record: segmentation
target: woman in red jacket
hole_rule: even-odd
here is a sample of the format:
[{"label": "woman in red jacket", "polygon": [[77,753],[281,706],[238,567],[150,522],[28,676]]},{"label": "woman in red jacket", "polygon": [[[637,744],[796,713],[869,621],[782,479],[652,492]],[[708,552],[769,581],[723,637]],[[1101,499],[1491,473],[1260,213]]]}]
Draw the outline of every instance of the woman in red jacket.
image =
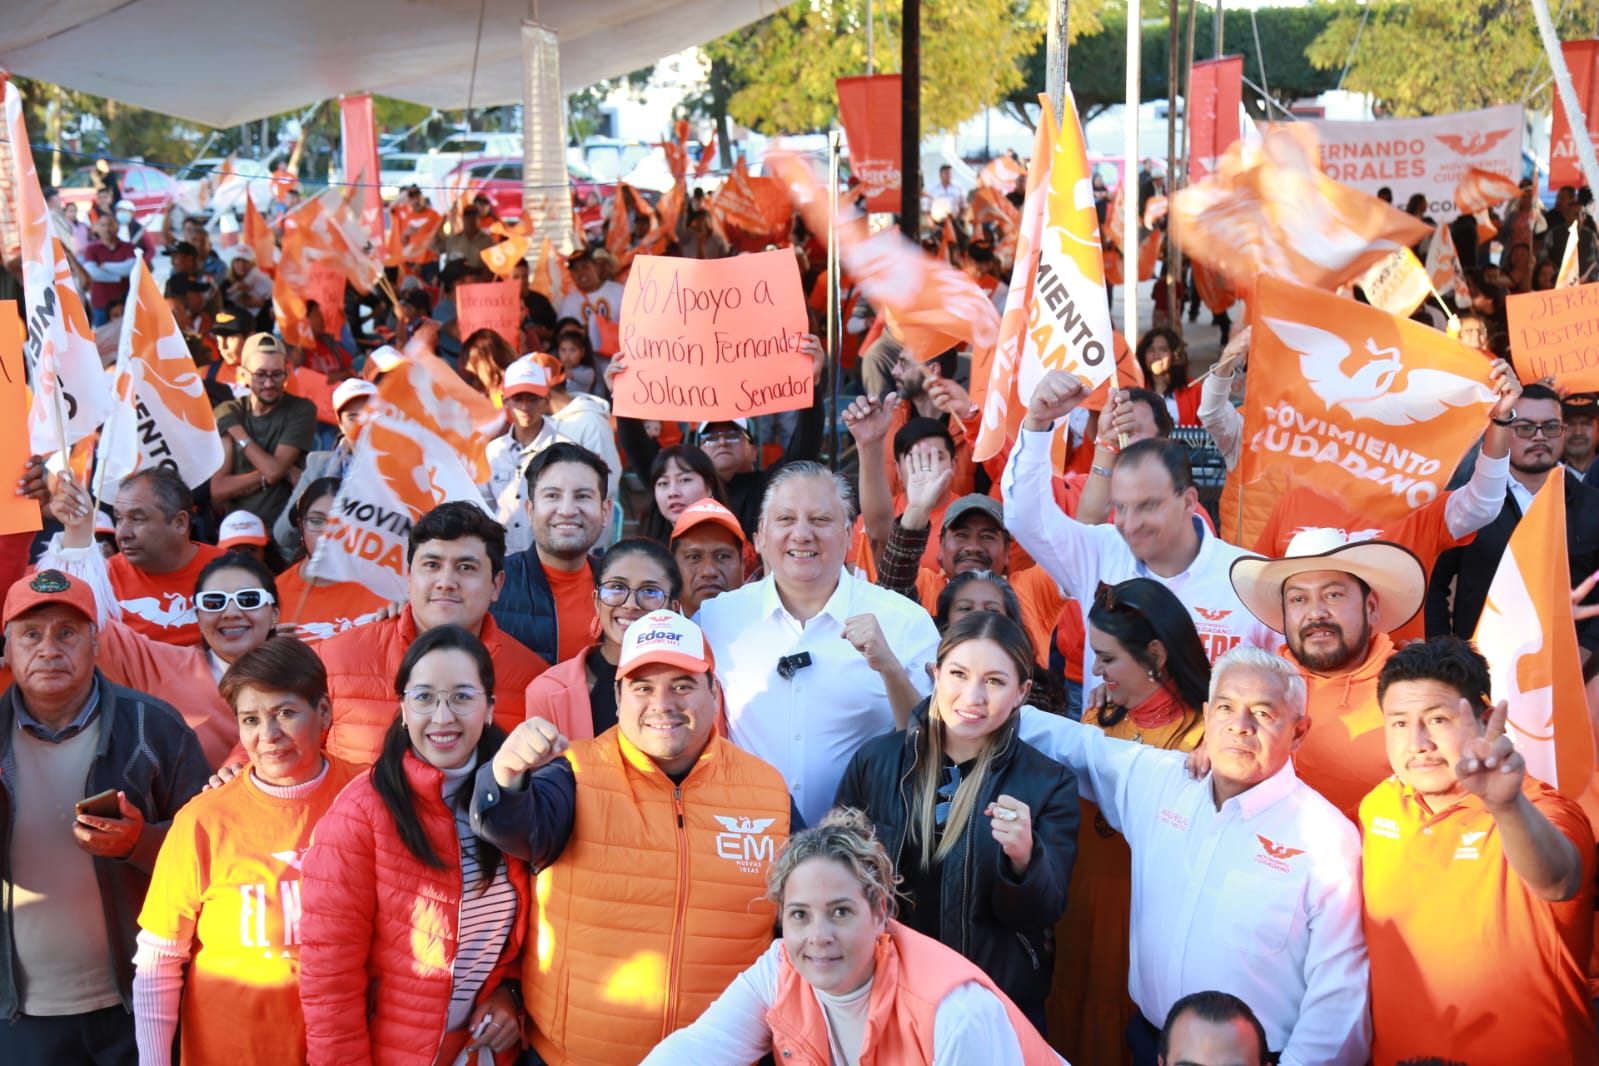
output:
[{"label": "woman in red jacket", "polygon": [[535,678],[526,691],[526,717],[538,717],[554,723],[562,735],[572,740],[594,738],[617,723],[616,670],[624,632],[631,622],[657,609],[680,611],[682,577],[670,553],[653,539],[633,538],[615,543],[599,562],[595,599],[601,639]]},{"label": "woman in red jacket", "polygon": [[527,870],[472,835],[468,819],[473,771],[495,753],[505,734],[492,724],[494,666],[482,642],[461,627],[446,625],[423,632],[407,650],[394,683],[400,706],[375,766],[345,789],[319,826],[303,864],[301,988],[309,1064],[452,1064],[460,1053],[487,1047],[501,1064],[510,1062],[521,1045],[519,1003],[506,977],[517,972],[529,897]]},{"label": "woman in red jacket", "polygon": [[1146,333],[1137,346],[1135,354],[1144,378],[1145,386],[1164,399],[1174,425],[1192,427],[1199,426],[1198,409],[1201,393],[1200,381],[1189,381],[1188,351],[1180,336],[1171,328],[1157,327]]},{"label": "woman in red jacket", "polygon": [[768,872],[768,897],[778,904],[782,937],[693,1023],[671,1035],[644,1060],[644,1066],[743,1066],[770,1052],[776,1062],[820,1066],[850,1063],[878,1066],[1043,1066],[1062,1062],[1022,1014],[977,966],[951,949],[896,922],[893,865],[861,812],[835,807],[815,828],[793,835]]}]

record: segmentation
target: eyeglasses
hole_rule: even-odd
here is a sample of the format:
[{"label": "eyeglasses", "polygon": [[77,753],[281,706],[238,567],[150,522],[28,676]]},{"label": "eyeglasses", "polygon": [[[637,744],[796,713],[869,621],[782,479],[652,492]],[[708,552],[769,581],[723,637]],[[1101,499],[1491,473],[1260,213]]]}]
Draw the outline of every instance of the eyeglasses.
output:
[{"label": "eyeglasses", "polygon": [[285,381],[288,373],[284,370],[276,370],[274,371],[256,371],[250,372],[251,378],[255,380],[268,381]]},{"label": "eyeglasses", "polygon": [[203,591],[196,595],[196,606],[199,611],[207,613],[219,613],[227,609],[230,604],[235,604],[242,610],[253,610],[276,603],[274,596],[265,589],[257,587],[241,589],[233,592],[213,591]]},{"label": "eyeglasses", "polygon": [[1535,423],[1527,421],[1516,421],[1510,427],[1511,431],[1520,439],[1532,439],[1540,433],[1547,439],[1553,440],[1562,437],[1566,431],[1563,423],[1559,421],[1551,421],[1540,423]]},{"label": "eyeglasses", "polygon": [[610,607],[619,607],[626,603],[630,597],[639,608],[646,611],[653,611],[663,607],[667,604],[669,597],[666,591],[655,586],[644,586],[633,588],[619,582],[611,582],[600,585],[598,592],[601,603]]},{"label": "eyeglasses", "polygon": [[327,516],[317,515],[307,515],[302,518],[302,526],[309,529],[318,530],[324,528],[327,524],[329,520]]},{"label": "eyeglasses", "polygon": [[485,694],[481,689],[462,686],[443,693],[431,689],[419,687],[405,690],[403,694],[405,700],[415,710],[424,715],[433,714],[441,699],[452,714],[458,718],[466,717],[476,710]]}]

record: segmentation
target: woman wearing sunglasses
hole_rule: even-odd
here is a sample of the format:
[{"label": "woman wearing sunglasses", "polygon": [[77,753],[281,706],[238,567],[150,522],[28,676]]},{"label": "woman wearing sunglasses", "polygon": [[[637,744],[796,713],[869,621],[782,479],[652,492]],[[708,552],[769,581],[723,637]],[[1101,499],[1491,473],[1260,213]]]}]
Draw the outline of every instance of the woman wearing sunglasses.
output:
[{"label": "woman wearing sunglasses", "polygon": [[196,647],[171,645],[148,638],[121,623],[104,558],[93,544],[93,513],[86,490],[64,475],[52,497],[51,508],[65,527],[58,549],[46,550],[40,567],[55,567],[87,581],[95,591],[100,611],[97,664],[112,682],[152,694],[176,707],[195,732],[213,768],[244,761],[239,754],[239,731],[234,712],[217,687],[228,667],[271,637],[279,619],[279,598],[275,580],[263,563],[240,553],[224,554],[205,566],[196,580],[195,608],[203,645]]},{"label": "woman wearing sunglasses", "polygon": [[[1192,751],[1203,739],[1203,707],[1209,687],[1210,666],[1190,613],[1166,586],[1145,577],[1099,587],[1086,619],[1090,644],[1095,654],[1094,673],[1106,691],[1103,703],[1090,699],[1081,720],[1113,736],[1168,750]],[[1127,993],[1130,904],[1130,851],[1123,837],[1108,825],[1095,804],[1082,799],[1077,858],[1067,911],[1056,931],[1057,942],[1072,947],[1057,956],[1054,993],[1049,1004],[1049,1020],[1055,1045],[1070,1062],[1131,1063],[1124,1030],[1136,1011]]]},{"label": "woman wearing sunglasses", "polygon": [[1032,643],[1020,625],[1003,615],[977,611],[951,626],[938,647],[932,695],[913,711],[908,729],[867,742],[848,764],[834,804],[863,810],[875,825],[901,879],[903,924],[954,949],[978,965],[1042,1033],[1053,968],[1051,930],[1066,906],[1079,814],[1076,783],[1071,771],[1018,738],[1019,713],[1028,696],[1034,664]]},{"label": "woman wearing sunglasses", "polygon": [[526,717],[540,717],[554,724],[562,735],[572,740],[593,738],[617,724],[616,673],[625,628],[633,621],[658,609],[680,610],[681,575],[671,555],[656,541],[636,537],[613,544],[599,562],[595,593],[599,641],[555,665],[535,679],[526,690]]},{"label": "woman wearing sunglasses", "polygon": [[475,769],[491,758],[506,736],[492,721],[495,668],[481,640],[457,625],[442,625],[421,633],[407,650],[394,680],[398,708],[374,767],[345,788],[321,823],[304,861],[300,995],[311,1065],[374,1062],[398,1066],[481,1062],[480,1049],[507,1064],[521,1048],[521,1009],[505,978],[517,973],[530,900],[527,868],[473,835],[468,818]]},{"label": "woman wearing sunglasses", "polygon": [[302,547],[292,566],[276,576],[282,598],[280,609],[285,622],[295,625],[294,635],[303,641],[314,644],[356,625],[373,620],[386,605],[384,600],[359,583],[351,581],[335,582],[309,576],[304,570],[328,524],[340,483],[339,478],[319,478],[306,488],[293,507],[292,522],[299,533]]}]

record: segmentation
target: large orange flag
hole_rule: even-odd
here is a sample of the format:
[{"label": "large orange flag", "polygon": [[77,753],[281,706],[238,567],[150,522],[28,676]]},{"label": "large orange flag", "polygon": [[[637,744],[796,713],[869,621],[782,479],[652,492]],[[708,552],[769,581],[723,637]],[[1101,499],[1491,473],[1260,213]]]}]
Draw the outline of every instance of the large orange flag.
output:
[{"label": "large orange flag", "polygon": [[1593,732],[1587,711],[1573,612],[1568,593],[1572,585],[1568,559],[1564,470],[1555,468],[1512,533],[1493,580],[1473,639],[1490,664],[1494,701],[1508,701],[1507,732],[1526,761],[1528,774],[1553,786],[1572,799],[1581,796],[1593,779],[1595,763]]},{"label": "large orange flag", "polygon": [[277,257],[277,247],[269,227],[257,208],[252,197],[245,196],[246,211],[243,229],[243,242],[253,249],[256,255],[256,264],[259,269],[269,276],[274,275]]},{"label": "large orange flag", "polygon": [[766,158],[766,167],[786,184],[811,233],[822,235],[836,228],[842,268],[873,307],[888,314],[903,344],[919,359],[926,361],[953,347],[970,344],[976,352],[997,342],[1000,318],[987,294],[968,275],[931,257],[893,228],[868,236],[865,217],[853,212],[834,223],[824,189],[803,161],[790,153],[772,152]]},{"label": "large orange flag", "polygon": [[1003,195],[1013,191],[1018,179],[1028,173],[1018,161],[1008,155],[1003,155],[992,160],[983,168],[978,177],[979,186],[997,190]]},{"label": "large orange flag", "polygon": [[793,207],[781,181],[774,177],[750,175],[745,161],[740,157],[726,181],[717,191],[711,201],[710,211],[712,219],[731,243],[741,251],[761,251],[767,243],[788,244]]},{"label": "large orange flag", "polygon": [[1378,520],[1402,517],[1442,493],[1461,456],[1481,434],[1493,396],[1486,384],[1488,364],[1479,354],[1436,330],[1335,295],[1282,282],[1268,275],[1259,278],[1245,415],[1246,441],[1239,470],[1245,486],[1286,468],[1293,481],[1314,486]]},{"label": "large orange flag", "polygon": [[503,279],[511,277],[517,264],[525,259],[531,244],[529,236],[512,235],[499,243],[483,250],[481,256],[484,263],[495,275]]},{"label": "large orange flag", "polygon": [[1258,276],[1270,276],[1332,291],[1399,248],[1413,246],[1432,233],[1428,225],[1371,196],[1338,183],[1322,171],[1316,134],[1308,122],[1270,127],[1258,147],[1235,142],[1210,177],[1177,192],[1170,199],[1169,218],[1177,242],[1189,256],[1246,284]]},{"label": "large orange flag", "polygon": [[1517,182],[1509,177],[1476,167],[1470,167],[1457,185],[1455,196],[1456,207],[1459,214],[1476,214],[1518,196],[1520,192]]},{"label": "large orange flag", "polygon": [[542,294],[558,308],[566,295],[576,290],[570,274],[566,259],[555,248],[550,239],[546,237],[542,241],[529,278],[529,290]]}]

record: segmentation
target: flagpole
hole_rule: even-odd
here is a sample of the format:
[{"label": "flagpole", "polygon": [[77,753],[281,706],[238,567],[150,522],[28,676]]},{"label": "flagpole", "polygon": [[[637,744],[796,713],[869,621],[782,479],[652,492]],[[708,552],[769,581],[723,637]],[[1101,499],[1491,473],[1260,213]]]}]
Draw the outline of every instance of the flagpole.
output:
[{"label": "flagpole", "polygon": [[1138,295],[1140,242],[1138,229],[1139,185],[1139,134],[1141,15],[1141,0],[1127,0],[1126,75],[1124,125],[1123,198],[1123,335],[1129,345],[1136,345],[1138,337]]},{"label": "flagpole", "polygon": [[[119,373],[113,389],[123,384],[123,376],[120,372],[128,356],[130,347],[128,335],[135,322],[141,282],[141,273],[148,270],[141,249],[135,249],[136,265],[130,279],[129,290],[126,297],[122,328],[119,336],[117,366]],[[100,438],[97,443],[94,479],[91,494],[91,514],[97,514],[101,503],[106,473],[109,465],[98,453],[104,447],[108,438],[114,443],[116,431],[125,407],[126,395],[118,395],[110,416],[100,430]],[[127,376],[127,388],[132,389],[131,376]]]},{"label": "flagpole", "polygon": [[1569,120],[1569,124],[1581,168],[1590,188],[1599,188],[1599,166],[1588,127],[1588,120],[1578,99],[1555,26],[1549,12],[1547,0],[1532,0],[1532,5],[1542,42],[1554,75],[1555,84]]}]

